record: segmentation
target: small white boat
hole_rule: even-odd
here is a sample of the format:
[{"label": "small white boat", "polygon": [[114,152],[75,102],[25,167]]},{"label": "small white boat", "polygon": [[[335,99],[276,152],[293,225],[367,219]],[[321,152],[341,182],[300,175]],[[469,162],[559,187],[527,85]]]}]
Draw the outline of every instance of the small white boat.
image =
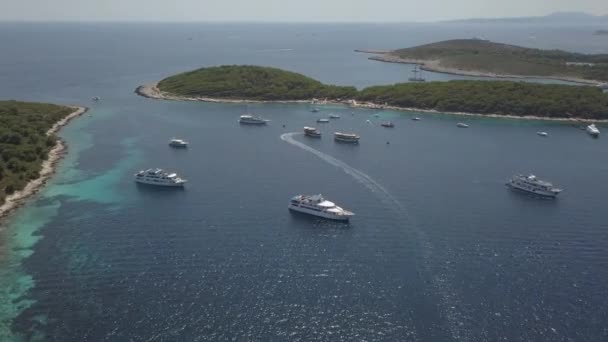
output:
[{"label": "small white boat", "polygon": [[541,136],[542,137],[548,137],[548,133],[543,131],[539,131],[538,133],[537,131],[537,135]]},{"label": "small white boat", "polygon": [[419,121],[422,120],[418,117],[413,117],[412,120],[415,121]]},{"label": "small white boat", "polygon": [[187,180],[178,177],[176,173],[170,173],[166,172],[158,168],[154,169],[142,170],[135,174],[134,178],[136,183],[159,186],[166,187],[183,187]]},{"label": "small white boat", "polygon": [[248,115],[241,115],[239,119],[239,123],[243,124],[254,125],[266,125],[269,120],[268,120],[258,117],[250,115],[246,114]]},{"label": "small white boat", "polygon": [[389,128],[393,128],[395,127],[394,123],[393,123],[389,121],[387,122],[382,122],[381,125],[383,127]]},{"label": "small white boat", "polygon": [[335,132],[334,135],[334,140],[338,142],[342,142],[346,143],[357,144],[359,143],[360,136],[356,135],[357,134],[347,133]]},{"label": "small white boat", "polygon": [[336,114],[330,114],[329,117],[331,119],[340,119],[340,116]]},{"label": "small white boat", "polygon": [[347,221],[355,214],[338,206],[335,203],[325,200],[321,194],[316,195],[299,195],[292,198],[289,203],[288,208],[290,210],[307,214],[327,219],[342,221]]},{"label": "small white boat", "polygon": [[587,133],[594,137],[598,137],[600,135],[600,131],[599,130],[596,126],[595,124],[591,124],[586,127],[586,129]]},{"label": "small white boat", "polygon": [[457,122],[457,127],[462,128],[467,128],[470,126],[464,123],[459,122],[458,124]]},{"label": "small white boat", "polygon": [[100,97],[96,96],[95,95],[92,99],[92,101],[98,102],[99,100],[100,102]]},{"label": "small white boat", "polygon": [[321,138],[321,132],[317,129],[313,127],[304,127],[304,134],[307,136],[315,138]]},{"label": "small white boat", "polygon": [[184,148],[188,147],[188,142],[184,140],[175,138],[174,138],[170,140],[169,145],[169,146],[177,148]]},{"label": "small white boat", "polygon": [[324,118],[317,119],[317,122],[320,123],[329,123],[330,121],[329,119],[325,118]]}]

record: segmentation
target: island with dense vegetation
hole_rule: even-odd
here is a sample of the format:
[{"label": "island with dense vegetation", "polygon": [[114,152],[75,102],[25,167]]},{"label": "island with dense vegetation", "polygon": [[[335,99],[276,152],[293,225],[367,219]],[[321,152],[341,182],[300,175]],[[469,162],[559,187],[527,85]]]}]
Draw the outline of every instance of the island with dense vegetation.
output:
[{"label": "island with dense vegetation", "polygon": [[224,66],[200,69],[169,77],[159,82],[158,87],[161,91],[182,96],[206,96],[214,98],[235,99],[249,99],[265,101],[282,100],[307,100],[313,98],[337,98],[352,97],[356,92],[356,88],[330,85],[326,85],[318,81],[300,74],[269,67],[246,66]]},{"label": "island with dense vegetation", "polygon": [[86,108],[62,106],[52,104],[11,101],[0,101],[0,217],[5,215],[24,199],[36,191],[52,173],[54,164],[59,158],[65,147],[55,134],[59,128],[66,124],[70,119],[83,113]]},{"label": "island with dense vegetation", "polygon": [[226,102],[259,101],[283,101],[308,102],[315,98],[357,106],[380,107],[395,109],[422,110],[469,114],[566,119],[608,120],[608,95],[596,86],[577,86],[506,81],[463,81],[408,83],[370,87],[360,90],[350,87],[324,85],[320,82],[297,73],[271,68],[235,65],[205,68],[165,78],[156,85],[141,86],[135,91],[142,96],[160,99]]},{"label": "island with dense vegetation", "polygon": [[558,50],[543,50],[493,42],[481,39],[459,39],[445,41],[391,51],[370,57],[370,59],[387,62],[399,63],[420,64],[423,69],[430,71],[466,75],[496,77],[533,77],[559,79],[577,82],[595,84],[608,81],[608,54],[585,54],[569,52]]}]

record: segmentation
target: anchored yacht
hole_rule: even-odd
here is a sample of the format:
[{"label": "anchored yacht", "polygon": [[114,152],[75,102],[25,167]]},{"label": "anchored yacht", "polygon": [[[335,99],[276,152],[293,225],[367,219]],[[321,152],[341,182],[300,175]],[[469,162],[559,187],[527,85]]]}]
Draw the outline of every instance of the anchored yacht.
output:
[{"label": "anchored yacht", "polygon": [[177,148],[185,148],[188,146],[188,142],[184,140],[175,138],[174,138],[170,140],[169,145],[169,146]]},{"label": "anchored yacht", "polygon": [[542,137],[548,137],[548,133],[543,131],[539,131],[538,133],[537,131],[537,135],[541,136]]},{"label": "anchored yacht", "polygon": [[299,195],[292,198],[288,206],[290,210],[328,219],[343,221],[347,221],[355,214],[336,205],[335,203],[325,200],[321,194],[316,195]]},{"label": "anchored yacht", "polygon": [[187,180],[183,179],[179,177],[174,173],[169,173],[157,168],[158,169],[153,169],[143,170],[135,174],[135,182],[143,184],[147,184],[151,185],[169,187],[183,187]]},{"label": "anchored yacht", "polygon": [[513,176],[506,184],[508,186],[513,189],[522,191],[536,195],[545,197],[554,198],[564,190],[554,187],[552,183],[540,180],[536,176],[532,174],[528,176],[518,175]]},{"label": "anchored yacht", "polygon": [[311,127],[304,127],[304,134],[307,136],[315,138],[319,138],[321,137],[321,133],[317,128]]},{"label": "anchored yacht", "polygon": [[241,115],[239,119],[239,123],[243,124],[256,125],[266,125],[268,121],[268,120],[258,117],[250,115],[246,114],[248,115]]},{"label": "anchored yacht", "polygon": [[382,125],[380,126],[388,128],[393,128],[395,127],[394,123],[393,123],[389,121],[388,122],[384,122],[380,124]]},{"label": "anchored yacht", "polygon": [[596,126],[595,124],[591,124],[586,127],[586,129],[587,133],[594,137],[598,137],[600,135],[600,131],[599,130]]},{"label": "anchored yacht", "polygon": [[329,123],[330,121],[329,119],[325,118],[321,118],[317,119],[317,122],[320,123]]},{"label": "anchored yacht", "polygon": [[358,135],[354,134],[336,132],[335,131],[334,136],[335,141],[349,143],[356,144],[360,143],[359,142],[360,137]]},{"label": "anchored yacht", "polygon": [[329,117],[331,119],[340,119],[340,115],[334,114],[330,114]]}]

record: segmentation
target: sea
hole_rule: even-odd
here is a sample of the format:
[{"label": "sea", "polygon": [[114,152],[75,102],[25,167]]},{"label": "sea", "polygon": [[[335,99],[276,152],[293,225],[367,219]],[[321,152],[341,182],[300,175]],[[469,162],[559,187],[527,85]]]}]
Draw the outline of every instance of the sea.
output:
[{"label": "sea", "polygon": [[[608,213],[606,209],[608,186],[608,138],[593,139],[574,123],[501,119],[353,108],[326,104],[315,114],[307,104],[229,104],[151,100],[133,93],[136,86],[196,68],[227,64],[246,64],[272,66],[302,73],[327,83],[361,87],[407,81],[413,66],[372,61],[353,49],[395,49],[447,39],[477,37],[532,47],[592,53],[608,53],[608,37],[591,35],[599,27],[589,26],[410,24],[99,23],[0,23],[0,98],[87,106],[91,109],[60,132],[70,148],[46,188],[0,227],[0,341],[608,341]],[[348,225],[290,213],[286,205],[294,194],[320,194],[357,214]],[[515,174],[534,174],[564,189],[557,200],[544,200],[508,190],[504,182]],[[133,181],[135,171],[158,167],[177,172],[190,181],[178,191],[137,186]],[[302,128],[331,113],[342,117],[319,126],[324,138],[315,140],[300,135]],[[272,120],[264,127],[240,126],[237,118],[248,111]],[[335,144],[330,135],[335,131],[355,132],[362,137],[359,145]],[[166,145],[173,136],[189,140],[190,148],[176,151]],[[427,80],[471,79],[428,72]],[[396,127],[388,130],[378,124],[389,119]],[[456,128],[457,122],[467,122],[469,129]],[[537,136],[537,130],[549,132],[547,139]]]}]

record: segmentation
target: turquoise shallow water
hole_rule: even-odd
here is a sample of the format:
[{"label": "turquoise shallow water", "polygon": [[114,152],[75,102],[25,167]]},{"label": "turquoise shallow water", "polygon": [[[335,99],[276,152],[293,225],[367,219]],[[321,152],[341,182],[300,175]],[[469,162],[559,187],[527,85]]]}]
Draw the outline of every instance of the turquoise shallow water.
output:
[{"label": "turquoise shallow water", "polygon": [[[131,92],[138,85],[178,71],[217,63],[245,63],[273,65],[307,73],[331,83],[363,85],[394,82],[408,75],[408,66],[375,63],[351,52],[356,48],[401,46],[431,40],[477,35],[523,44],[529,32],[495,27],[348,26],[182,25],[72,25],[25,26],[1,24],[0,41],[13,47],[0,57],[0,81],[2,96],[91,106],[91,116],[80,117],[61,132],[70,150],[49,186],[0,231],[0,340],[82,341],[87,340],[263,340],[475,341],[514,340],[555,341],[605,339],[608,228],[604,211],[607,139],[593,139],[569,124],[361,110],[328,105],[315,115],[304,105],[250,105],[250,110],[272,120],[268,127],[240,127],[235,121],[246,109],[241,105],[154,101],[138,97]],[[348,226],[289,214],[285,203],[294,194],[320,192],[358,214]],[[503,181],[515,172],[535,172],[567,189],[558,201],[542,201],[505,190]],[[156,166],[178,171],[191,181],[184,191],[163,191],[134,185],[131,176],[139,169]],[[534,34],[548,46],[597,52],[596,38],[585,39],[588,28],[536,28]],[[342,117],[321,128],[325,138],[312,141],[294,133],[291,143],[280,139],[332,111]],[[359,146],[336,144],[328,137],[335,130],[352,130],[363,136]],[[165,143],[175,135],[191,141],[190,150],[170,150]],[[379,121],[394,120],[396,129],[381,128]],[[454,125],[464,120],[472,127],[464,131]],[[66,49],[77,41],[82,48],[76,52]],[[103,97],[98,105],[88,102],[93,95]],[[546,140],[535,135],[540,130],[551,133]],[[414,115],[424,117],[419,123],[409,119]]]}]

